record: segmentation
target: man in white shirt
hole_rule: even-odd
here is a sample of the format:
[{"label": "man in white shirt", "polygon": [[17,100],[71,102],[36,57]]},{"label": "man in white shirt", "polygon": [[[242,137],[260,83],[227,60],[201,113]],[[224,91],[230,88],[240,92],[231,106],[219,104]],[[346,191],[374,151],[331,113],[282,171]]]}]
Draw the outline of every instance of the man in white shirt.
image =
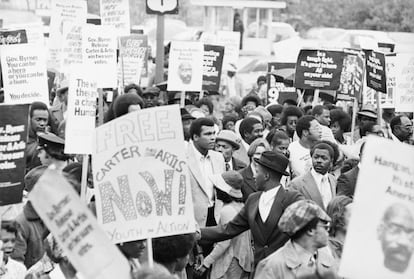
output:
[{"label": "man in white shirt", "polygon": [[394,141],[401,142],[409,143],[410,139],[412,139],[413,131],[413,124],[412,122],[407,116],[403,115],[398,115],[400,116],[396,116],[391,120],[390,125],[392,132],[391,136]]},{"label": "man in white shirt", "polygon": [[327,143],[321,142],[315,144],[310,151],[312,160],[312,169],[306,173],[292,180],[288,186],[289,187],[298,191],[307,199],[312,200],[325,211],[330,200],[336,195],[336,178],[328,172],[332,169],[336,157],[334,149]]},{"label": "man in white shirt", "polygon": [[288,148],[290,155],[289,161],[292,174],[292,178],[299,176],[304,174],[312,168],[312,162],[310,154],[310,150],[315,143],[320,140],[322,135],[321,126],[314,116],[306,115],[298,120],[296,127],[296,132],[300,139],[297,141],[291,143]]},{"label": "man in white shirt", "polygon": [[238,159],[247,165],[250,163],[249,157],[247,156],[247,152],[251,144],[254,140],[263,136],[263,125],[261,121],[256,118],[252,117],[247,117],[241,121],[239,128],[240,135],[242,139],[241,141],[240,148],[233,153],[234,157]]},{"label": "man in white shirt", "polygon": [[17,231],[17,224],[13,221],[4,221],[4,219],[1,223],[0,244],[1,251],[4,255],[0,259],[0,278],[5,279],[23,279],[26,274],[26,267],[21,263],[12,259],[10,256],[14,249]]},{"label": "man in white shirt", "polygon": [[322,134],[321,139],[329,141],[335,143],[335,139],[331,129],[329,127],[331,121],[330,116],[330,112],[328,107],[321,105],[316,105],[312,110],[312,114],[321,125]]}]

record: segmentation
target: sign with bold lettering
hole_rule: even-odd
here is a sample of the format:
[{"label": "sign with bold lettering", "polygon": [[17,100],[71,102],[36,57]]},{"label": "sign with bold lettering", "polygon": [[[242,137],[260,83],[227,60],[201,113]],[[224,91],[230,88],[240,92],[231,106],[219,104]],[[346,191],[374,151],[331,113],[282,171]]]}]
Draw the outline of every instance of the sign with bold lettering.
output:
[{"label": "sign with bold lettering", "polygon": [[194,232],[195,226],[190,183],[187,173],[187,167],[180,113],[177,105],[153,108],[132,112],[96,128],[95,151],[92,157],[96,200],[97,215],[99,222],[113,242],[117,243],[147,238]]},{"label": "sign with bold lettering", "polygon": [[22,29],[24,30],[1,31],[0,32],[0,45],[19,44],[28,43],[26,32],[26,30]]},{"label": "sign with bold lettering", "polygon": [[198,42],[172,41],[170,50],[169,59],[168,77],[167,88],[168,91],[201,91],[202,87],[203,65],[204,48],[202,43]]},{"label": "sign with bold lettering", "polygon": [[29,105],[1,105],[0,108],[1,113],[0,122],[0,206],[21,202],[23,192],[26,161],[26,151],[25,153],[28,130],[28,115]]},{"label": "sign with bold lettering", "polygon": [[65,153],[70,154],[93,154],[93,149],[94,131],[95,127],[97,108],[97,100],[98,94],[96,84],[89,70],[80,67],[72,69],[69,81],[69,88],[67,114],[65,133]]},{"label": "sign with bold lettering", "polygon": [[[296,64],[294,63],[268,62],[267,89],[267,95],[266,93],[267,100],[267,104],[272,104],[277,103],[282,104],[285,100],[289,99],[296,100],[297,98],[296,88],[292,86],[295,72],[295,68]],[[258,91],[263,90],[263,85]]]},{"label": "sign with bold lettering", "polygon": [[122,86],[127,85],[132,83],[139,84],[141,75],[145,75],[147,71],[148,43],[148,39],[146,35],[139,35],[133,34],[135,35],[120,37],[120,53],[119,66],[120,72],[118,75],[119,82]]},{"label": "sign with bold lettering", "polygon": [[0,52],[5,99],[5,103],[10,104],[20,104],[31,103],[35,101],[41,101],[48,105],[49,101],[46,65],[46,54],[44,49],[41,45],[25,44],[18,44],[14,45],[7,45],[1,46]]},{"label": "sign with bold lettering", "polygon": [[47,169],[41,177],[29,195],[29,199],[37,213],[55,238],[65,254],[76,269],[79,272],[86,278],[97,279],[108,279],[113,278],[126,279],[130,278],[130,268],[128,262],[117,247],[110,242],[91,212],[81,200],[79,196],[68,182],[58,171],[51,169]]},{"label": "sign with bold lettering", "polygon": [[203,69],[203,80],[202,89],[209,91],[219,91],[222,68],[224,52],[224,46],[208,45],[204,45]]},{"label": "sign with bold lettering", "polygon": [[343,64],[344,56],[344,52],[338,51],[312,50],[302,49],[299,54],[296,65],[295,80],[294,84],[296,88],[307,89],[314,89],[337,90],[340,84],[340,80]]},{"label": "sign with bold lettering", "polygon": [[398,53],[395,60],[395,91],[395,110],[398,112],[414,112],[414,53]]},{"label": "sign with bold lettering", "polygon": [[351,214],[342,255],[339,273],[340,277],[357,279],[370,278],[387,279],[391,278],[412,279],[414,272],[414,261],[412,257],[414,250],[414,147],[409,145],[374,136],[369,136],[365,144],[355,190],[354,201],[350,212]]},{"label": "sign with bold lettering", "polygon": [[113,27],[87,24],[82,29],[82,57],[83,61],[82,65],[86,66],[95,76],[98,88],[115,88],[117,85],[117,66],[116,62],[117,56],[116,52],[117,46],[116,32]]},{"label": "sign with bold lettering", "polygon": [[337,99],[342,100],[351,100],[351,98],[359,98],[360,94],[362,94],[363,86],[363,82],[365,70],[364,69],[365,65],[364,52],[350,49],[346,49],[344,59],[342,71],[340,79],[340,86],[337,92]]},{"label": "sign with bold lettering", "polygon": [[130,23],[129,4],[129,0],[100,0],[100,10],[102,25],[107,25],[112,26],[116,29],[119,36],[124,36],[130,34]]},{"label": "sign with bold lettering", "polygon": [[366,70],[367,86],[375,90],[383,93],[387,93],[386,78],[386,73],[385,56],[383,53],[372,51],[366,51]]}]

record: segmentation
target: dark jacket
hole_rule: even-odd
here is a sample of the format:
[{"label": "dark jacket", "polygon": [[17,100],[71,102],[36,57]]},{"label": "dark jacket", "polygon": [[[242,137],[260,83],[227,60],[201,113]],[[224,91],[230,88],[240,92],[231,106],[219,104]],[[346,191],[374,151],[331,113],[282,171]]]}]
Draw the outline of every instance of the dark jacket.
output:
[{"label": "dark jacket", "polygon": [[243,179],[241,190],[243,195],[243,201],[246,201],[247,199],[252,193],[257,192],[257,189],[255,183],[255,178],[253,177],[253,173],[251,167],[251,165],[248,165],[248,166],[238,171],[242,175]]},{"label": "dark jacket", "polygon": [[237,171],[242,169],[248,166],[243,162],[240,160],[233,157],[232,158],[232,164],[233,170]]},{"label": "dark jacket", "polygon": [[260,226],[257,221],[257,217],[260,218],[258,210],[259,200],[262,192],[253,193],[247,200],[244,206],[236,217],[231,221],[225,225],[221,225],[212,227],[201,228],[201,240],[203,241],[218,242],[230,239],[240,234],[245,231],[250,229],[254,243],[255,251],[255,266],[261,260],[274,252],[285,244],[289,238],[288,235],[280,231],[278,227],[278,223],[281,216],[284,211],[290,204],[304,198],[299,192],[288,190],[281,187],[277,193],[267,220],[265,224],[266,228]]},{"label": "dark jacket", "polygon": [[344,195],[352,198],[354,195],[356,183],[359,172],[359,167],[357,166],[342,174],[338,177],[337,184],[337,195]]},{"label": "dark jacket", "polygon": [[44,240],[49,233],[49,231],[35,211],[30,202],[29,202],[23,207],[23,212],[16,217],[16,221],[18,225],[18,230],[15,247],[11,257],[16,260],[23,262],[27,269],[28,269],[42,258],[45,252]]}]

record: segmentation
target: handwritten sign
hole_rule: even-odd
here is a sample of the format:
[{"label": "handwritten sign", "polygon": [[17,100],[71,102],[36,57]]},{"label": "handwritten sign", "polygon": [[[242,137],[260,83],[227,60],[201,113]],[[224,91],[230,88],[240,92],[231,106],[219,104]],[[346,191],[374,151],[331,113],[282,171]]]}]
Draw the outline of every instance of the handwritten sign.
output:
[{"label": "handwritten sign", "polygon": [[[413,241],[414,217],[414,147],[382,138],[372,136],[368,138],[365,145],[356,187],[350,222],[347,231],[340,269],[340,276],[347,278],[377,278],[381,279],[396,278],[409,279],[414,273],[414,262],[411,256],[414,251]],[[375,206],[372,205],[375,200]]]},{"label": "handwritten sign", "polygon": [[24,185],[24,180],[26,161],[26,155],[25,151],[28,132],[28,105],[1,105],[0,108],[1,113],[0,122],[0,206],[21,202]]},{"label": "handwritten sign", "polygon": [[81,31],[83,26],[70,22],[63,22],[63,31],[62,38],[63,36],[62,49],[62,58],[60,59],[61,65],[61,71],[67,75],[69,75],[69,69],[71,65],[78,65],[82,64],[82,35]]},{"label": "handwritten sign", "polygon": [[223,62],[224,50],[224,46],[208,45],[204,45],[203,68],[203,80],[202,89],[209,91],[218,91],[220,86],[220,82]]},{"label": "handwritten sign", "polygon": [[0,32],[0,45],[19,44],[28,43],[26,32],[27,31],[23,29],[21,30],[1,31]]},{"label": "handwritten sign", "polygon": [[95,121],[96,123],[97,101],[98,94],[97,91],[96,83],[91,76],[92,76],[88,69],[76,68],[76,70],[72,70],[69,81],[69,90],[68,99],[67,120],[65,129],[65,153],[72,154],[92,154],[93,152]]},{"label": "handwritten sign", "polygon": [[367,86],[375,90],[383,93],[387,92],[386,82],[385,55],[382,53],[368,50],[364,53],[366,53],[366,70]]},{"label": "handwritten sign", "polygon": [[70,22],[75,23],[81,25],[86,24],[87,12],[87,1],[83,0],[73,0],[69,1],[63,0],[53,0],[51,13],[50,26],[49,44],[48,67],[54,69],[59,70],[62,47],[63,37],[63,28],[64,22]]},{"label": "handwritten sign", "polygon": [[202,87],[203,63],[204,48],[202,43],[198,42],[172,41],[171,45],[169,57],[168,79],[167,88],[168,91],[201,91]]},{"label": "handwritten sign", "polygon": [[130,279],[130,268],[128,262],[124,257],[116,246],[109,242],[107,237],[99,226],[91,212],[81,200],[73,188],[59,172],[51,169],[47,169],[29,195],[29,199],[36,211],[53,235],[60,246],[76,269],[78,271],[87,278],[111,278]]},{"label": "handwritten sign", "polygon": [[120,51],[119,68],[121,71],[119,75],[120,84],[125,85],[132,83],[140,84],[139,83],[142,74],[143,76],[146,72],[148,52],[148,39],[146,35],[132,35],[128,36],[120,37]]},{"label": "handwritten sign", "polygon": [[340,79],[343,65],[344,53],[339,51],[311,50],[302,49],[299,54],[296,65],[295,80],[294,84],[296,88],[309,89],[314,89],[337,90],[340,84]]},{"label": "handwritten sign", "polygon": [[99,222],[107,233],[112,242],[117,243],[152,237],[156,237],[193,232],[195,223],[192,204],[191,189],[188,177],[182,129],[178,105],[144,109],[130,113],[96,128],[96,150],[92,157],[95,186],[97,214]]},{"label": "handwritten sign", "polygon": [[107,25],[112,26],[116,29],[119,36],[124,36],[130,34],[130,23],[129,4],[129,0],[100,0],[100,10],[102,25],[106,26]]},{"label": "handwritten sign", "polygon": [[224,45],[225,48],[223,62],[224,67],[228,67],[230,63],[231,64],[237,65],[239,57],[240,47],[240,32],[224,31],[218,31],[217,34],[216,39],[216,43],[214,44]]},{"label": "handwritten sign", "polygon": [[5,95],[5,103],[10,104],[20,104],[31,103],[35,101],[39,101],[49,104],[46,64],[46,54],[43,47],[39,45],[25,44],[18,44],[16,45],[7,45],[1,46],[1,64]]},{"label": "handwritten sign", "polygon": [[89,70],[95,74],[95,76],[98,88],[115,88],[117,85],[117,75],[116,52],[117,46],[116,33],[113,27],[87,24],[82,29],[82,53],[83,65],[89,67]]},{"label": "handwritten sign", "polygon": [[395,64],[395,81],[396,85],[395,90],[396,90],[395,97],[395,107],[396,111],[401,112],[414,112],[414,53],[400,53],[396,55]]}]

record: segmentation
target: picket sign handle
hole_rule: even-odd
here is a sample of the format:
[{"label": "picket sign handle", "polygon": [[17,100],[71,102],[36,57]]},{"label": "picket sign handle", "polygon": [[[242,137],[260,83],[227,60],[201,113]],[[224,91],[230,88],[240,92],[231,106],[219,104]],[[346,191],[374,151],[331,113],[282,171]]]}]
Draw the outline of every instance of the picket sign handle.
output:
[{"label": "picket sign handle", "polygon": [[99,88],[97,89],[98,91],[98,126],[101,126],[103,123],[103,116],[104,118],[103,111],[103,89]]},{"label": "picket sign handle", "polygon": [[201,90],[199,95],[199,99],[202,99],[204,96],[204,92],[205,91]]},{"label": "picket sign handle", "polygon": [[314,107],[318,104],[319,98],[319,89],[315,89],[314,92],[314,96],[312,104],[312,107]]},{"label": "picket sign handle", "polygon": [[354,142],[354,132],[356,124],[356,116],[357,112],[358,102],[356,97],[354,97],[353,100],[354,101],[353,104],[352,122],[351,127],[351,143],[349,144],[353,144]]},{"label": "picket sign handle", "polygon": [[380,96],[381,92],[377,91],[376,92],[377,111],[377,124],[381,126],[381,100]]},{"label": "picket sign handle", "polygon": [[303,101],[304,93],[305,93],[305,89],[303,89],[303,91],[299,89],[296,89],[296,91],[298,95],[297,103],[297,107],[301,107],[300,106]]},{"label": "picket sign handle", "polygon": [[180,108],[184,108],[185,106],[185,91],[183,91],[181,92],[180,101]]},{"label": "picket sign handle", "polygon": [[153,259],[153,253],[152,242],[152,238],[147,238],[147,250],[148,264],[149,268],[153,268],[154,264]]},{"label": "picket sign handle", "polygon": [[81,200],[87,203],[86,198],[87,183],[88,171],[89,158],[87,154],[84,154],[83,157],[82,168],[81,187]]}]

